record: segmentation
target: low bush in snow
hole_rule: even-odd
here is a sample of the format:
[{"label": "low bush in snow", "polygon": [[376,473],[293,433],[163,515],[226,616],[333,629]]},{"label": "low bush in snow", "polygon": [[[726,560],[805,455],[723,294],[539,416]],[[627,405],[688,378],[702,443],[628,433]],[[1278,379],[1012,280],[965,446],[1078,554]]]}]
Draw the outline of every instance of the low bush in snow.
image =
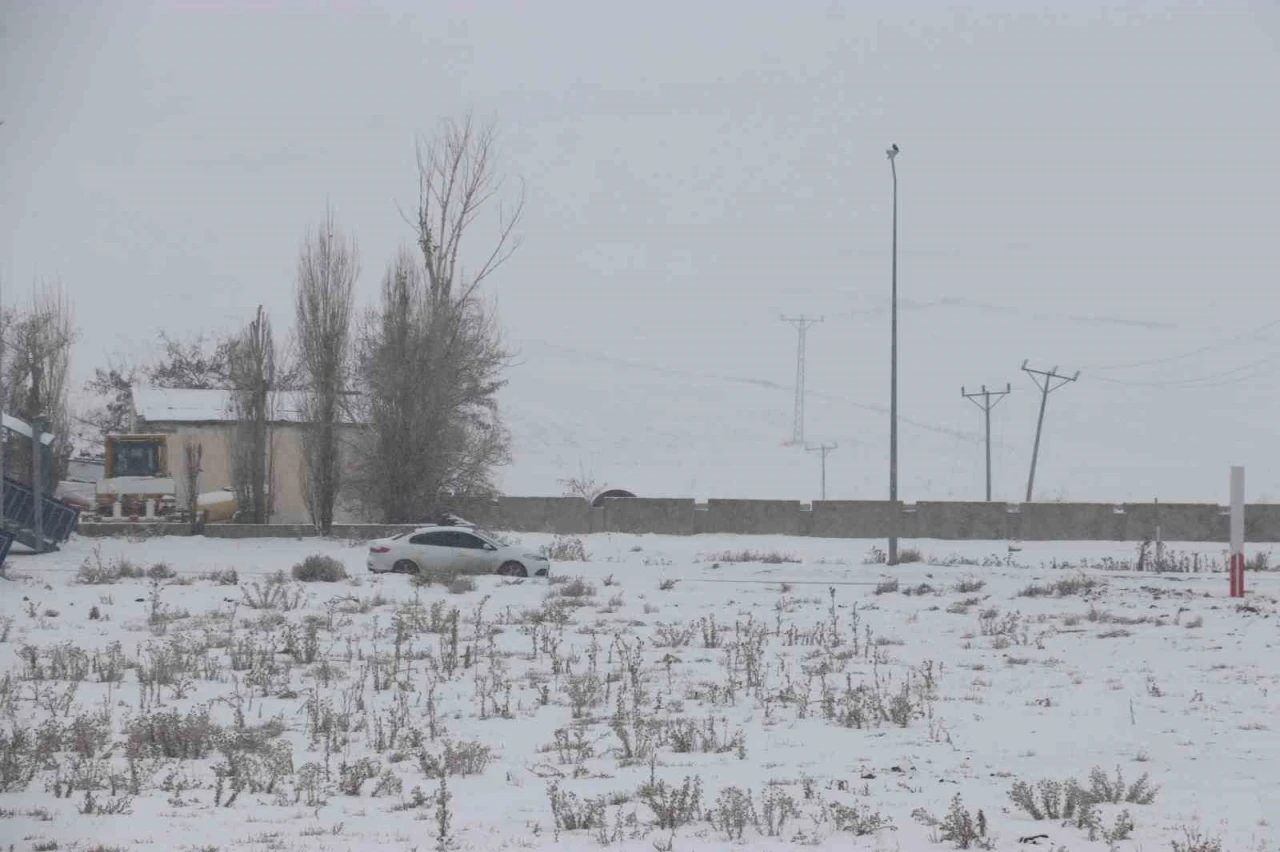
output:
[{"label": "low bush in snow", "polygon": [[1134,825],[1128,811],[1121,811],[1111,829],[1104,826],[1096,806],[1107,804],[1126,804],[1149,805],[1155,800],[1159,789],[1151,785],[1149,775],[1145,773],[1134,782],[1127,785],[1118,766],[1114,780],[1099,766],[1091,771],[1087,785],[1070,778],[1064,782],[1046,779],[1033,785],[1024,780],[1015,781],[1009,793],[1010,798],[1017,807],[1036,820],[1062,820],[1087,832],[1090,840],[1096,840],[1099,835],[1111,846],[1133,833]]},{"label": "low bush in snow", "polygon": [[1096,588],[1100,584],[1096,579],[1082,574],[1072,577],[1060,579],[1048,584],[1030,584],[1018,594],[1023,597],[1066,597],[1086,594]]},{"label": "low bush in snow", "polygon": [[339,582],[348,578],[345,567],[342,562],[330,556],[322,554],[313,554],[299,563],[294,565],[292,569],[292,575],[295,580],[302,582]]},{"label": "low bush in snow", "polygon": [[[898,564],[919,563],[925,561],[922,553],[918,548],[908,548],[899,549]],[[888,564],[888,553],[882,548],[875,546],[870,549],[862,564],[872,565],[877,564]]]},{"label": "low bush in snow", "polygon": [[725,563],[799,564],[802,560],[797,556],[776,551],[755,551],[747,549],[739,551],[726,551],[706,556],[706,561]]},{"label": "low bush in snow", "polygon": [[547,598],[558,598],[579,599],[593,597],[596,593],[596,588],[580,577],[569,579],[553,578],[551,591],[547,594]]},{"label": "low bush in snow", "polygon": [[[77,572],[77,582],[86,585],[110,585],[128,579],[141,579],[148,576],[148,571],[123,558],[119,558],[108,563],[104,563],[99,550],[95,548],[94,552],[83,561]],[[154,579],[170,579],[174,574],[168,566],[161,563],[152,567],[151,571],[156,572]]]},{"label": "low bush in snow", "polygon": [[556,535],[551,544],[540,547],[540,553],[550,560],[561,562],[586,562],[589,558],[581,538]]},{"label": "low bush in snow", "polygon": [[475,580],[471,577],[467,575],[458,575],[449,582],[447,587],[450,594],[464,594],[473,591],[477,588]]}]

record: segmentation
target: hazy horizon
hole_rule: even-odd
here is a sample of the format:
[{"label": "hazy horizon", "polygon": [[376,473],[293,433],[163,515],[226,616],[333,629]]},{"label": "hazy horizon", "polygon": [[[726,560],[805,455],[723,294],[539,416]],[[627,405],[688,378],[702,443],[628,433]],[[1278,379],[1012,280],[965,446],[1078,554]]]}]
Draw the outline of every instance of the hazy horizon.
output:
[{"label": "hazy horizon", "polygon": [[610,8],[584,3],[329,4],[315,14],[300,4],[117,3],[97,5],[0,1],[0,280],[11,305],[41,279],[61,279],[82,331],[72,357],[76,387],[111,355],[146,358],[158,333],[230,332],[264,303],[280,333],[292,325],[293,271],[300,240],[329,204],[362,251],[358,300],[372,305],[385,264],[412,234],[400,215],[415,202],[414,137],[469,109],[499,125],[503,171],[524,181],[529,197],[520,250],[487,287],[519,359],[502,398],[517,444],[502,484],[513,493],[558,493],[557,479],[587,467],[612,484],[667,496],[816,497],[816,459],[778,447],[790,434],[795,335],[780,313],[824,316],[808,337],[808,437],[840,442],[827,470],[831,497],[886,497],[890,176],[884,148],[900,144],[902,498],[981,498],[980,412],[960,397],[961,386],[1015,387],[994,416],[997,499],[1021,499],[1038,398],[1020,363],[1082,375],[1051,398],[1037,483],[1038,498],[1225,500],[1229,464],[1247,465],[1249,499],[1280,499],[1280,466],[1273,462],[1280,389],[1270,378],[1280,345],[1280,204],[1280,8],[1274,2],[1132,3],[1120,11],[1063,2],[1031,14],[1013,2],[985,4],[983,14],[949,10],[947,3],[651,4]]}]

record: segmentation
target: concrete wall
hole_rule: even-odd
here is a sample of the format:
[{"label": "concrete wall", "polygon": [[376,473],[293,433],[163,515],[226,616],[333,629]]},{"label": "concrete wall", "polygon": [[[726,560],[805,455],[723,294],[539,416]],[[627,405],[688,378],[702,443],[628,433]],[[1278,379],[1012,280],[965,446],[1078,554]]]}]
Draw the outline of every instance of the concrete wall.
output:
[{"label": "concrete wall", "polygon": [[[1211,504],[1127,504],[1040,503],[1016,505],[1001,503],[931,502],[895,505],[885,501],[815,501],[809,509],[794,501],[744,500],[710,500],[704,507],[689,499],[611,498],[595,509],[579,498],[504,497],[488,502],[455,507],[458,514],[482,526],[501,530],[579,535],[594,532],[685,535],[702,533],[800,535],[839,538],[885,539],[895,528],[901,538],[1053,541],[1062,540],[1137,541],[1154,537],[1157,523],[1164,541],[1226,542],[1228,523],[1224,508]],[[1246,539],[1252,542],[1280,542],[1280,504],[1246,506]],[[227,537],[312,535],[309,524],[278,523],[267,526],[220,524],[207,526],[206,535]],[[78,528],[83,535],[143,535],[150,528],[139,524],[95,524],[88,518]],[[357,539],[377,537],[406,528],[359,524],[339,524],[334,531],[335,537]],[[187,528],[175,525],[176,535]],[[287,493],[282,480],[281,496]]]},{"label": "concrete wall", "polygon": [[915,505],[915,516],[912,522],[914,537],[944,539],[974,539],[999,540],[1009,537],[1010,515],[1008,504],[1001,503],[922,502]]},{"label": "concrete wall", "polygon": [[[1246,541],[1256,542],[1280,540],[1274,537],[1280,534],[1280,505],[1266,504],[1245,505],[1245,535]],[[1214,540],[1227,541],[1225,532],[1221,537]]]},{"label": "concrete wall", "polygon": [[695,533],[695,501],[691,499],[667,498],[646,499],[636,498],[609,498],[604,501],[603,510],[604,531],[628,533],[680,535],[691,535]]},{"label": "concrete wall", "polygon": [[892,503],[881,501],[815,501],[812,505],[810,532],[812,536],[838,538],[877,538],[886,536],[896,520],[901,524],[901,511]]},{"label": "concrete wall", "polygon": [[811,511],[803,510],[797,501],[711,499],[707,503],[705,509],[699,507],[695,517],[697,533],[808,535]]},{"label": "concrete wall", "polygon": [[1072,540],[1125,541],[1125,517],[1114,504],[1056,503],[1030,503],[1020,505],[1010,519],[1009,535],[1017,539],[1039,541]]},{"label": "concrete wall", "polygon": [[465,519],[483,526],[518,532],[537,532],[548,531],[568,535],[578,535],[590,533],[592,529],[590,504],[582,498],[505,497],[490,504],[469,506],[457,513]]},{"label": "concrete wall", "polygon": [[[1170,539],[1169,530],[1177,531],[1174,540],[1185,541],[1227,541],[1229,533],[1229,519],[1225,508],[1212,504],[1145,504],[1128,504],[1124,505],[1126,524],[1125,540],[1155,539],[1158,527],[1161,539]],[[1249,514],[1246,510],[1246,523]]]}]

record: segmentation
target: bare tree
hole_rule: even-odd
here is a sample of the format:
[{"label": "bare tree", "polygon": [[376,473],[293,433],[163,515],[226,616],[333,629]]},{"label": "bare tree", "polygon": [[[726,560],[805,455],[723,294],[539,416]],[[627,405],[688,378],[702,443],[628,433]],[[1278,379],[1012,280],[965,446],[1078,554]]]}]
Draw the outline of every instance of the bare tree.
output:
[{"label": "bare tree", "polygon": [[344,418],[344,401],[349,379],[351,327],[354,283],[358,273],[358,254],[355,242],[344,237],[335,224],[332,212],[327,210],[325,220],[305,241],[299,256],[296,287],[297,360],[303,388],[303,412],[304,492],[313,523],[323,536],[330,533],[341,480],[339,424]]},{"label": "bare tree", "polygon": [[232,401],[236,422],[232,438],[232,473],[233,489],[246,520],[251,523],[266,523],[271,516],[272,474],[271,429],[274,418],[274,399],[276,387],[276,350],[269,319],[260,305],[256,315],[232,346],[230,354],[230,376],[232,387]]},{"label": "bare tree", "polygon": [[[493,127],[477,125],[470,117],[444,123],[435,139],[418,143],[420,198],[415,222],[419,259],[403,249],[385,275],[380,308],[368,317],[361,337],[358,370],[364,390],[363,435],[358,447],[358,474],[351,484],[365,506],[388,522],[407,522],[438,512],[448,502],[491,495],[495,488],[493,469],[509,460],[510,437],[499,416],[496,395],[504,383],[501,374],[509,361],[492,308],[479,296],[478,287],[510,257],[516,246],[514,232],[523,212],[523,192],[505,209],[499,197],[503,187],[495,169]],[[490,247],[472,254],[474,273],[465,269],[469,233],[489,208],[496,208],[496,220]]]},{"label": "bare tree", "polygon": [[[458,120],[446,119],[433,139],[418,141],[419,197],[416,226],[419,247],[425,266],[430,294],[436,297],[465,303],[483,281],[509,258],[519,245],[514,233],[523,215],[525,198],[522,186],[511,207],[504,207],[500,194],[504,188],[495,166],[496,130],[492,124],[478,125],[470,113]],[[490,250],[479,254],[477,271],[466,275],[461,267],[464,238],[483,210],[492,204],[497,204],[496,235]]]},{"label": "bare tree", "polygon": [[94,376],[85,383],[84,390],[96,397],[99,402],[84,414],[85,425],[90,429],[89,439],[94,455],[100,455],[104,452],[106,435],[126,433],[132,428],[134,410],[132,389],[139,376],[138,368],[126,365],[120,358],[111,358],[106,367],[95,368]]},{"label": "bare tree", "polygon": [[[0,334],[4,334],[6,403],[15,414],[28,422],[47,417],[55,438],[50,447],[52,463],[49,471],[50,481],[55,483],[65,476],[72,446],[72,420],[68,404],[69,354],[75,337],[73,312],[58,283],[44,284],[34,292],[30,307],[24,311],[8,311],[0,325]],[[6,462],[6,470],[21,472],[31,470],[31,447],[16,441]]]},{"label": "bare tree", "polygon": [[[231,387],[231,352],[238,339],[234,336],[211,338],[204,334],[198,334],[187,340],[176,340],[161,332],[162,355],[158,361],[141,371],[151,385],[162,388],[225,389]],[[139,371],[128,370],[135,376]]]},{"label": "bare tree", "polygon": [[199,510],[199,478],[202,471],[203,444],[193,439],[187,439],[183,445],[184,462],[183,469],[186,501],[189,518],[191,535],[195,535],[199,531],[200,523],[198,514]]},{"label": "bare tree", "polygon": [[586,471],[580,460],[578,475],[565,477],[558,480],[563,490],[562,494],[566,497],[578,497],[592,504],[607,489],[606,485],[597,481],[593,471]]}]

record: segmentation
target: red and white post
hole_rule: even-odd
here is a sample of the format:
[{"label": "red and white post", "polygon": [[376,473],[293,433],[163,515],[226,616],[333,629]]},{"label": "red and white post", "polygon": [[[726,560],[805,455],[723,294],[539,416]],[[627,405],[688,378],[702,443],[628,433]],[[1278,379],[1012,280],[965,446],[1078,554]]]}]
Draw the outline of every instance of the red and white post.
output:
[{"label": "red and white post", "polygon": [[1230,540],[1230,558],[1229,565],[1231,597],[1244,597],[1245,562],[1244,549],[1244,467],[1234,465],[1231,469],[1230,484],[1230,513],[1229,518]]}]

